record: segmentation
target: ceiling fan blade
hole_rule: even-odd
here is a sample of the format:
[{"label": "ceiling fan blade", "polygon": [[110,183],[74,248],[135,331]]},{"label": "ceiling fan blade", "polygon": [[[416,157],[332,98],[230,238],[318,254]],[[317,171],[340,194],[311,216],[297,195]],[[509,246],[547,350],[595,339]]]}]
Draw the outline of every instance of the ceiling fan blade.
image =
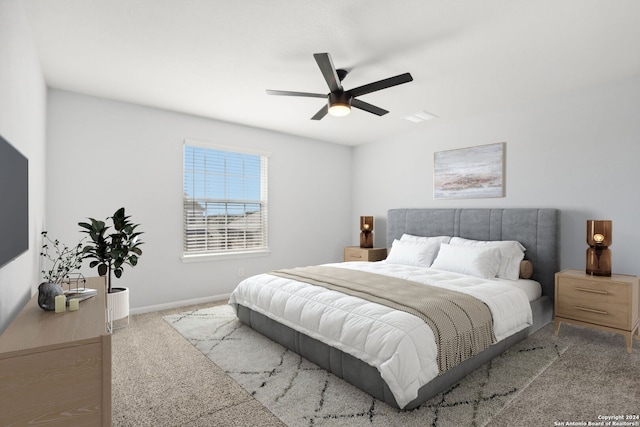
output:
[{"label": "ceiling fan blade", "polygon": [[403,74],[385,79],[355,88],[348,91],[349,94],[354,97],[380,90],[412,81],[413,79],[410,73]]},{"label": "ceiling fan blade", "polygon": [[380,116],[386,115],[389,111],[380,108],[373,105],[357,99],[353,98],[351,101],[351,106],[371,113]]},{"label": "ceiling fan blade", "polygon": [[321,94],[302,92],[289,91],[271,90],[265,90],[268,95],[291,96],[306,97],[323,98],[327,99],[327,94]]},{"label": "ceiling fan blade", "polygon": [[325,116],[327,115],[328,111],[328,105],[324,105],[311,119],[312,120],[320,120]]},{"label": "ceiling fan blade", "polygon": [[341,91],[343,90],[338,76],[336,70],[328,53],[315,53],[314,57],[329,87],[331,92]]}]

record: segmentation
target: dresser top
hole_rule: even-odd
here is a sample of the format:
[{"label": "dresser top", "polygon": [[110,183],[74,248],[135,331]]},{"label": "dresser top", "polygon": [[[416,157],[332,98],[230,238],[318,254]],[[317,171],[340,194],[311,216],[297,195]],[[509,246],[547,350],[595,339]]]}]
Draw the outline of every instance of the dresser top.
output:
[{"label": "dresser top", "polygon": [[86,287],[97,289],[96,296],[80,302],[78,311],[58,313],[41,309],[38,304],[38,294],[36,293],[0,337],[0,358],[9,353],[28,350],[40,347],[49,347],[76,341],[81,341],[98,338],[106,333],[106,309],[105,278],[101,277],[87,278]]}]

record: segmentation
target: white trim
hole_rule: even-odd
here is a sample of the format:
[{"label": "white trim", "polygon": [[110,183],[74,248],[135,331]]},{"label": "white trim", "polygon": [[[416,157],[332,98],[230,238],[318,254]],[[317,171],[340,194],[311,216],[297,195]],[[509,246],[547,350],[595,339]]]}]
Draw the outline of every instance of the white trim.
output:
[{"label": "white trim", "polygon": [[186,300],[184,300],[161,304],[141,307],[130,309],[130,315],[141,314],[160,311],[170,309],[187,306],[207,303],[224,301],[229,299],[231,293],[219,295]]},{"label": "white trim", "polygon": [[270,255],[270,250],[265,249],[263,250],[253,251],[231,252],[196,254],[182,254],[181,259],[183,263],[188,263],[203,262],[225,260],[229,259],[246,258],[268,256]]},{"label": "white trim", "polygon": [[259,156],[270,157],[272,153],[255,149],[220,144],[212,142],[208,142],[186,139],[185,139],[182,145],[194,146],[203,148],[212,149],[223,151],[227,151],[251,155],[255,155]]}]

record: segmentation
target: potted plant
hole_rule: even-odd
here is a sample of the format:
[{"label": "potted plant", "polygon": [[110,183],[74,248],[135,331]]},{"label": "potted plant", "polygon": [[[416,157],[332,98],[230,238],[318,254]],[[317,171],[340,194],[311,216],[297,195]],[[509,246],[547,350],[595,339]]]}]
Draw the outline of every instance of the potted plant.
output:
[{"label": "potted plant", "polygon": [[144,243],[139,239],[142,233],[136,230],[139,225],[131,222],[130,217],[125,214],[125,208],[122,207],[106,220],[111,220],[112,225],[107,225],[105,221],[88,218],[91,223],[83,222],[77,223],[88,236],[89,240],[82,249],[83,258],[91,259],[90,268],[97,268],[99,276],[107,276],[107,303],[110,313],[109,320],[113,321],[129,316],[129,289],[125,287],[112,287],[112,275],[119,279],[122,275],[124,267],[128,265],[132,267],[136,267],[139,257],[143,254],[140,245]]},{"label": "potted plant", "polygon": [[42,231],[43,243],[40,255],[51,262],[51,266],[48,270],[45,266],[41,272],[43,276],[44,282],[39,285],[38,290],[39,291],[38,302],[39,306],[45,310],[50,311],[55,310],[55,296],[65,294],[61,284],[66,280],[69,280],[72,272],[79,269],[81,265],[83,257],[82,248],[82,239],[76,246],[71,248],[61,243],[58,239],[52,240],[48,235],[48,231]]}]

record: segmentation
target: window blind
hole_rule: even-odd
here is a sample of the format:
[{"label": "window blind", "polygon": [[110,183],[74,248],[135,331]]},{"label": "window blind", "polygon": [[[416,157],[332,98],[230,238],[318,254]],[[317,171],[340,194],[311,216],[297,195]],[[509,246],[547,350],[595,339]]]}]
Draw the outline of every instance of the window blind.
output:
[{"label": "window blind", "polygon": [[184,245],[184,255],[195,255],[250,252],[268,249],[267,216],[267,193],[268,157],[264,154],[239,151],[189,142],[184,143],[184,186],[183,191]]}]

